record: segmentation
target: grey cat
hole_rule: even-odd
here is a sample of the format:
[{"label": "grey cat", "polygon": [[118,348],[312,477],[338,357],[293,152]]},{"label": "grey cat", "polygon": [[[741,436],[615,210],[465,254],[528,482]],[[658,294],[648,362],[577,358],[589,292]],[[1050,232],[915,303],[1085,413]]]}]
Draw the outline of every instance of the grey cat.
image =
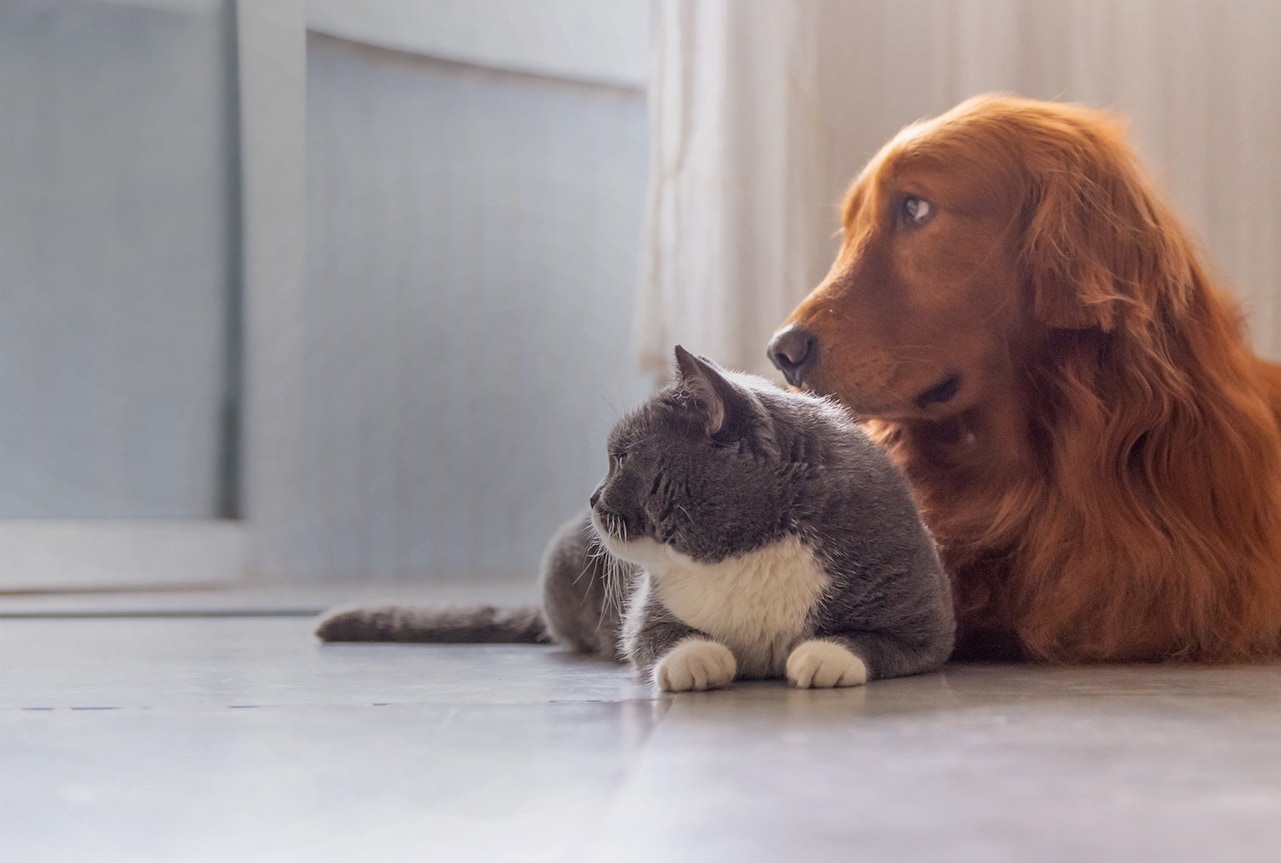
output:
[{"label": "grey cat", "polygon": [[679,691],[720,687],[737,678],[785,678],[798,687],[845,686],[936,669],[952,651],[955,627],[948,579],[902,475],[838,404],[812,395],[785,391],[760,378],[728,371],[676,347],[678,373],[673,382],[616,424],[608,438],[610,470],[591,497],[591,509],[561,528],[549,543],[542,567],[542,609],[471,608],[448,611],[390,606],[338,610],[323,618],[316,633],[325,641],[552,641],[608,658],[628,661],[660,690]]}]

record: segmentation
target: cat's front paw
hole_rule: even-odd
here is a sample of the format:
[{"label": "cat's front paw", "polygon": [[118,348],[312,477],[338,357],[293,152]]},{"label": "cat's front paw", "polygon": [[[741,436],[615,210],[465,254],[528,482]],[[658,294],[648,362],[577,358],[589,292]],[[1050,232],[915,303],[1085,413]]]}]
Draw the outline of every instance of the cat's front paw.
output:
[{"label": "cat's front paw", "polygon": [[841,645],[833,642],[820,640],[810,640],[800,643],[789,655],[786,665],[786,672],[789,683],[799,688],[827,688],[855,686],[865,684],[868,678],[867,667],[860,657]]},{"label": "cat's front paw", "polygon": [[703,690],[725,686],[732,681],[736,673],[736,662],[732,653],[723,644],[700,638],[688,638],[680,642],[661,658],[654,668],[653,681],[660,690],[671,692]]}]

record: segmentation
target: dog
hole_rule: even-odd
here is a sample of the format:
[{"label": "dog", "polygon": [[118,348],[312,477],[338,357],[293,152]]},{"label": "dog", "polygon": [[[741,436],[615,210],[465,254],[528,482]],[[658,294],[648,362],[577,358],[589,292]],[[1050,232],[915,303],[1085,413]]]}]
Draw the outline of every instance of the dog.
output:
[{"label": "dog", "polygon": [[901,131],[870,162],[849,188],[842,207],[843,244],[828,274],[774,334],[767,352],[790,384],[837,398],[861,419],[905,470],[953,577],[960,632],[957,657],[1029,659],[1061,663],[1180,660],[1224,663],[1281,655],[1281,368],[1251,353],[1237,305],[1213,283],[1191,239],[1141,170],[1116,117],[1084,107],[987,94]]}]

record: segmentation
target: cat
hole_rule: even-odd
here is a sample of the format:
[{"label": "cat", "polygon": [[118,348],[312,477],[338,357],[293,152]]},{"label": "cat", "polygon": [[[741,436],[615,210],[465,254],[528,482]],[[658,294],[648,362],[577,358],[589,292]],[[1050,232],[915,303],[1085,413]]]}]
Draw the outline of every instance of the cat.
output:
[{"label": "cat", "polygon": [[468,641],[549,641],[630,664],[657,689],[673,692],[719,688],[737,679],[784,678],[801,689],[841,687],[937,669],[951,654],[955,630],[949,582],[903,476],[842,407],[823,397],[783,390],[762,378],[726,370],[677,346],[675,380],[613,426],[608,438],[609,472],[590,497],[590,508],[562,527],[549,543],[541,568],[543,608],[434,610],[392,606],[338,610],[321,620],[317,633],[323,640]]}]

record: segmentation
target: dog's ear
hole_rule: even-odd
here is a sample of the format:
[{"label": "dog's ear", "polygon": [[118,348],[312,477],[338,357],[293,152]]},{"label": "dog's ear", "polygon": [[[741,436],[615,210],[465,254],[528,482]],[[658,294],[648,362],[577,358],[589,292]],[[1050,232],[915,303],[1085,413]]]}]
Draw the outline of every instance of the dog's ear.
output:
[{"label": "dog's ear", "polygon": [[1025,211],[1025,226],[1021,255],[1034,315],[1048,327],[1066,329],[1098,328],[1110,332],[1124,321],[1150,319],[1163,290],[1175,304],[1185,301],[1190,274],[1188,251],[1180,246],[1181,231],[1171,224],[1173,218],[1151,193],[1125,138],[1121,124],[1101,114],[1090,114],[1073,123],[1040,129],[1027,167],[1031,174]]}]

